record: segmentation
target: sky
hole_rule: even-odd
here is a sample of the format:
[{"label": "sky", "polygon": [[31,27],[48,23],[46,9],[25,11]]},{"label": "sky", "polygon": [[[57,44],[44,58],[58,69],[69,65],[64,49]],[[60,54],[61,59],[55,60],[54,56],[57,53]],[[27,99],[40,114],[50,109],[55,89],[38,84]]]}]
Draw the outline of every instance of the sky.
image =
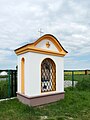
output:
[{"label": "sky", "polygon": [[64,65],[65,69],[90,69],[90,0],[0,0],[0,69],[15,69],[15,68],[17,64],[17,57],[14,51],[17,48],[28,43],[33,42],[39,38],[40,36],[39,29],[42,28],[43,33],[42,35],[46,34],[50,34],[54,35],[68,52],[64,59],[65,61]]}]

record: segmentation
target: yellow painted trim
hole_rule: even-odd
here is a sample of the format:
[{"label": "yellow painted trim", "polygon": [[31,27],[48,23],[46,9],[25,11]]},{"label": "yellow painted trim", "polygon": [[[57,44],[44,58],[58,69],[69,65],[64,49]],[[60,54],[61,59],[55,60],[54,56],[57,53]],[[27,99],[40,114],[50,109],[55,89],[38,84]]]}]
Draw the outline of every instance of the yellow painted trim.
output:
[{"label": "yellow painted trim", "polygon": [[47,51],[49,50],[46,50],[42,49],[44,50],[37,48],[39,49],[35,48],[29,48],[25,49],[21,48],[23,49],[16,52],[17,56],[18,55],[28,52],[33,52],[37,53],[46,54],[57,56],[65,56],[66,54],[62,52],[61,53],[57,52],[49,51],[51,50]]},{"label": "yellow painted trim", "polygon": [[24,94],[24,87],[25,77],[25,73],[24,75],[25,71],[24,72],[25,68],[25,59],[23,57],[21,60],[21,93]]},{"label": "yellow painted trim", "polygon": [[[45,35],[40,38],[35,42],[31,44],[29,44],[20,48],[16,49],[15,51],[17,55],[18,55],[28,52],[34,52],[44,54],[46,54],[58,56],[65,56],[67,52],[65,51],[56,39],[57,38],[52,37],[54,36],[49,35]],[[58,52],[50,51],[52,50],[48,50],[44,49],[46,50],[39,48],[37,48],[36,45],[43,40],[44,40],[47,39],[51,41],[56,47],[58,50]]]}]

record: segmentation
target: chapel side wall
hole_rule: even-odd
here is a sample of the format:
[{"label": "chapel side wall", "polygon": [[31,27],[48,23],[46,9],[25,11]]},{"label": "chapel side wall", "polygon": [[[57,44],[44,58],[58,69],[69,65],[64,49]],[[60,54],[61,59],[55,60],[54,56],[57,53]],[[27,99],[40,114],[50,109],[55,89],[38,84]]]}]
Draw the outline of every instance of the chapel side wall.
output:
[{"label": "chapel side wall", "polygon": [[20,56],[18,56],[18,74],[17,87],[17,92],[21,93],[19,92],[21,92],[20,80],[21,78],[20,77],[20,73],[21,69],[20,71],[21,66],[20,61]]},{"label": "chapel side wall", "polygon": [[60,92],[64,92],[64,59],[65,58],[61,57],[58,59],[57,57],[57,66],[58,64],[57,69],[57,90]]},{"label": "chapel side wall", "polygon": [[[30,58],[29,63],[30,69],[29,67],[30,72],[29,76],[30,80],[30,89],[29,87],[30,91],[30,97],[35,96],[48,94],[57,93],[64,92],[64,79],[63,72],[64,68],[63,63],[63,57],[54,56],[42,54],[29,52],[29,56]],[[43,93],[41,93],[41,62],[46,58],[50,58],[55,62],[56,66],[56,72],[57,70],[56,75],[56,91],[49,92]]]},{"label": "chapel side wall", "polygon": [[25,95],[29,96],[30,95],[29,84],[30,80],[29,82],[30,78],[29,80],[29,67],[28,63],[29,65],[29,60],[28,53],[24,53],[26,54],[19,55],[18,58],[18,83],[17,81],[18,85],[17,84],[18,89],[17,92],[21,93],[21,59],[24,58],[25,60],[25,70],[24,74],[25,78],[24,81],[24,85],[25,91],[24,89]]}]

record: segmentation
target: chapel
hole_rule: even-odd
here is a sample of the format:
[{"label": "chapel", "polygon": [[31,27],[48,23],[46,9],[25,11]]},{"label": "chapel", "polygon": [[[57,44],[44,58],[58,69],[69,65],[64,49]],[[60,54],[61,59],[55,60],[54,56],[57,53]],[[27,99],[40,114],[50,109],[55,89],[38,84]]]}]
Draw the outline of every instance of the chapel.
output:
[{"label": "chapel", "polygon": [[17,93],[17,97],[22,103],[27,104],[31,106],[35,106],[49,103],[57,101],[61,99],[64,99],[64,57],[67,53],[67,52],[62,46],[57,38],[50,34],[45,34],[34,42],[32,43],[27,44],[21,47],[16,49],[15,52],[17,54],[18,64],[18,70]]}]

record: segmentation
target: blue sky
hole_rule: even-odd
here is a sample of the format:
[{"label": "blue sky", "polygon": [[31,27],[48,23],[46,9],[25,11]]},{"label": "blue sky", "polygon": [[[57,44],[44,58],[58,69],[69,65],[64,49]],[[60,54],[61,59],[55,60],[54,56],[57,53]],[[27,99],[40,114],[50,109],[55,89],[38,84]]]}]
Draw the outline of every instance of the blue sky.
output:
[{"label": "blue sky", "polygon": [[18,48],[20,46],[38,39],[40,37],[38,31],[41,27],[43,31],[44,33],[41,35],[49,33],[54,35],[68,52],[67,56],[65,56],[65,69],[90,69],[90,0],[47,0],[49,1],[43,0],[0,0],[0,69],[14,69],[17,64],[17,57],[14,52],[14,49]]}]

